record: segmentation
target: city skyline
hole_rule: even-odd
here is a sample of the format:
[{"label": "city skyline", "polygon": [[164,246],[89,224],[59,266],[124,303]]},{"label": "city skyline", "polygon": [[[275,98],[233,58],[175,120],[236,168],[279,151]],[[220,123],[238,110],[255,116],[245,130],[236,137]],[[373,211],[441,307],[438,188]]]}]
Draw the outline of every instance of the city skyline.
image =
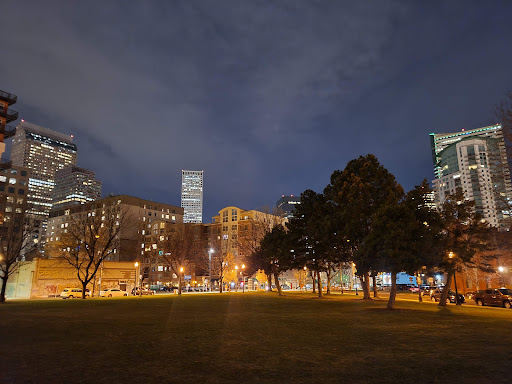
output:
[{"label": "city skyline", "polygon": [[[512,27],[505,20],[512,10],[509,4],[488,5],[477,2],[455,2],[448,4],[406,4],[399,2],[364,4],[319,4],[308,2],[263,2],[266,6],[218,1],[214,6],[200,2],[124,5],[112,3],[103,15],[92,16],[84,4],[73,7],[47,7],[36,2],[6,4],[4,11],[8,16],[0,29],[18,30],[14,39],[3,33],[0,40],[9,52],[9,61],[0,63],[1,88],[18,96],[16,107],[23,119],[74,136],[81,149],[78,164],[94,171],[103,183],[105,193],[126,194],[177,205],[180,197],[179,173],[181,169],[205,169],[208,188],[204,201],[203,222],[209,222],[222,206],[233,205],[252,210],[272,205],[280,195],[299,194],[309,188],[320,192],[335,169],[342,169],[350,159],[373,152],[406,189],[433,178],[428,134],[432,132],[452,132],[495,124],[494,107],[511,87],[508,77],[512,56],[507,46]],[[51,47],[42,53],[41,42],[53,41]],[[21,30],[17,20],[25,20]],[[145,111],[133,116],[132,110]]]}]

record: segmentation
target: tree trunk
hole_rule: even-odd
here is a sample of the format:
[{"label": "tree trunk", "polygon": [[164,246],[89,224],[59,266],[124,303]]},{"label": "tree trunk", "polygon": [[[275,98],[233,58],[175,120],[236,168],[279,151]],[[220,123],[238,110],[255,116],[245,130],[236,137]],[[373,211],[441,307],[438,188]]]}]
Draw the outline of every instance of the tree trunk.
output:
[{"label": "tree trunk", "polygon": [[0,294],[0,303],[5,303],[6,299],[5,297],[6,291],[6,287],[8,274],[7,273],[1,278],[2,280],[2,282]]},{"label": "tree trunk", "polygon": [[370,300],[371,300],[370,294],[369,279],[369,274],[370,273],[366,272],[362,275],[362,283],[363,295],[363,299]]},{"label": "tree trunk", "polygon": [[221,277],[219,280],[219,293],[222,293],[223,291],[223,280]]},{"label": "tree trunk", "polygon": [[267,276],[268,290],[270,292],[272,292],[272,278],[271,274],[267,274],[269,275],[265,275]]},{"label": "tree trunk", "polygon": [[310,272],[312,279],[312,289],[314,295],[316,292],[316,271],[311,271],[311,274]]},{"label": "tree trunk", "polygon": [[278,295],[280,296],[284,295],[282,293],[282,289],[279,280],[279,275],[278,273],[274,273],[274,277],[276,288],[277,286]]},{"label": "tree trunk", "polygon": [[317,274],[318,278],[318,297],[323,297],[322,283],[321,280],[320,272],[318,270]]},{"label": "tree trunk", "polygon": [[388,302],[387,307],[388,310],[392,310],[394,309],[396,294],[397,290],[396,281],[396,274],[397,273],[393,272],[391,274],[391,280],[392,282],[390,294]]},{"label": "tree trunk", "polygon": [[418,292],[418,298],[419,302],[422,302],[423,301],[422,296],[422,292],[420,287],[421,285],[421,281],[419,281],[420,279],[419,272],[417,275]]},{"label": "tree trunk", "polygon": [[332,277],[330,272],[328,270],[327,275],[327,284],[326,295],[329,295],[330,293],[330,289],[331,277]]},{"label": "tree trunk", "polygon": [[86,299],[86,289],[88,282],[86,281],[82,281],[82,295],[81,299]]},{"label": "tree trunk", "polygon": [[440,298],[439,307],[446,307],[446,302],[448,294],[449,289],[450,289],[453,272],[449,270],[447,278],[447,282],[445,286],[442,291],[441,297]]},{"label": "tree trunk", "polygon": [[181,278],[181,273],[180,271],[179,278],[178,291],[178,295],[181,295],[182,293]]},{"label": "tree trunk", "polygon": [[373,294],[374,298],[379,298],[378,293],[376,281],[376,274],[374,273],[372,273],[373,289]]}]

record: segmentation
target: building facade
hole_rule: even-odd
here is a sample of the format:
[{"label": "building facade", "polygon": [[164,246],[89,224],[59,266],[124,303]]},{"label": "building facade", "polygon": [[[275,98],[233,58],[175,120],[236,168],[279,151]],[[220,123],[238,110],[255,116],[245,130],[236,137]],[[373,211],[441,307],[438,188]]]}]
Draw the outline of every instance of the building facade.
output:
[{"label": "building facade", "polygon": [[503,231],[511,227],[512,186],[506,144],[500,124],[476,129],[446,134],[431,134],[432,153],[434,164],[434,173],[436,177],[433,183],[436,206],[441,205],[449,195],[454,194],[458,187],[463,190],[466,198],[475,202],[475,210],[480,217],[491,225]]},{"label": "building facade", "polygon": [[31,172],[29,183],[28,197],[29,209],[28,213],[38,218],[44,223],[47,218],[52,205],[55,182],[55,174],[57,170],[72,165],[76,165],[77,149],[72,136],[58,132],[26,122],[22,121],[17,127],[12,143],[11,157],[13,165],[29,168]]},{"label": "building facade", "polygon": [[181,201],[181,206],[184,210],[184,214],[183,223],[202,223],[203,201],[203,181],[204,171],[196,171],[182,170]]},{"label": "building facade", "polygon": [[221,210],[218,215],[212,218],[213,223],[209,225],[209,229],[214,236],[220,243],[220,251],[224,254],[231,254],[235,260],[242,262],[259,246],[259,242],[267,232],[268,232],[276,225],[284,225],[287,221],[285,218],[275,215],[254,210],[244,210],[234,206],[230,206]]},{"label": "building facade", "polygon": [[0,169],[0,225],[10,222],[15,215],[24,214],[27,207],[28,188],[28,184],[30,177],[30,169],[23,167],[11,166],[10,168],[4,169]]},{"label": "building facade", "polygon": [[101,198],[101,181],[96,180],[94,171],[74,166],[69,166],[56,170],[55,175],[55,185],[53,193],[52,210],[65,208],[74,205],[84,204]]},{"label": "building facade", "polygon": [[[51,251],[52,245],[58,242],[73,220],[73,215],[85,212],[92,215],[101,215],[103,210],[114,205],[118,206],[118,211],[122,212],[129,224],[124,227],[117,240],[117,245],[115,251],[107,260],[112,261],[139,261],[143,258],[146,247],[144,236],[152,231],[152,225],[156,222],[179,223],[183,222],[183,209],[173,205],[155,202],[125,195],[117,195],[81,205],[76,205],[68,208],[51,210],[46,231],[46,249]],[[47,256],[52,257],[50,252]]]}]

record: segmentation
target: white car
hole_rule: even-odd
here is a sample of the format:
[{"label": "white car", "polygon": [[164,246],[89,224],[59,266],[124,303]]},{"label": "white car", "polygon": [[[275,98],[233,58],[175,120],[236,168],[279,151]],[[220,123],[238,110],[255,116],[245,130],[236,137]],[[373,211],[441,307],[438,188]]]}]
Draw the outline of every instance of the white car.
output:
[{"label": "white car", "polygon": [[125,291],[123,291],[117,288],[112,288],[102,291],[100,291],[100,296],[103,297],[109,297],[122,296],[126,296],[129,294]]},{"label": "white car", "polygon": [[[69,298],[81,298],[82,296],[82,289],[80,288],[66,288],[61,292],[60,296],[64,299]],[[88,289],[87,288],[85,295],[86,297],[90,297],[90,293]]]}]

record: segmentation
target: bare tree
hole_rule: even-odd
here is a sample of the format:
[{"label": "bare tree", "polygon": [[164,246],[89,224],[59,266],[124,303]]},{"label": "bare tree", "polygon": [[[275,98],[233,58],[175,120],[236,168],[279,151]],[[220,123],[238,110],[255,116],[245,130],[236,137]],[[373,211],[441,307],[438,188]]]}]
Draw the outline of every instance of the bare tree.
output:
[{"label": "bare tree", "polygon": [[206,242],[202,234],[202,230],[200,225],[192,224],[176,224],[167,228],[164,236],[164,240],[159,244],[162,261],[179,277],[178,294],[182,293],[182,284],[181,280],[183,273],[188,266],[195,263],[200,263],[206,251]]},{"label": "bare tree", "polygon": [[222,249],[222,243],[220,239],[220,234],[214,231],[209,234],[208,243],[210,248],[212,252],[210,252],[211,257],[208,261],[212,276],[218,277],[219,285],[219,292],[222,293],[223,291],[224,280],[227,276],[234,258],[232,254],[227,252]]},{"label": "bare tree", "polygon": [[49,243],[48,247],[51,257],[56,257],[67,261],[76,271],[76,275],[82,286],[82,299],[85,299],[87,286],[94,278],[103,261],[113,256],[120,248],[121,234],[134,224],[127,208],[122,208],[117,204],[113,203],[110,205],[71,213],[68,217],[67,226],[60,234],[59,240]]},{"label": "bare tree", "polygon": [[[255,216],[250,220],[241,223],[236,244],[239,251],[239,256],[246,264],[250,256],[258,252],[259,250],[261,240],[276,226],[284,226],[286,220],[278,215],[279,211],[275,210],[270,213],[270,209],[266,208],[261,211],[255,211]],[[272,290],[271,280],[272,276],[271,274],[267,274],[267,279],[269,283],[269,290]],[[254,269],[249,266],[249,270]],[[276,287],[280,285],[277,282]],[[279,286],[277,290],[281,290]]]},{"label": "bare tree", "polygon": [[0,227],[0,279],[2,280],[0,292],[0,303],[4,303],[8,278],[18,271],[25,261],[24,255],[31,245],[30,241],[34,232],[38,227],[37,223],[25,214],[16,214],[8,220],[4,221]]}]

